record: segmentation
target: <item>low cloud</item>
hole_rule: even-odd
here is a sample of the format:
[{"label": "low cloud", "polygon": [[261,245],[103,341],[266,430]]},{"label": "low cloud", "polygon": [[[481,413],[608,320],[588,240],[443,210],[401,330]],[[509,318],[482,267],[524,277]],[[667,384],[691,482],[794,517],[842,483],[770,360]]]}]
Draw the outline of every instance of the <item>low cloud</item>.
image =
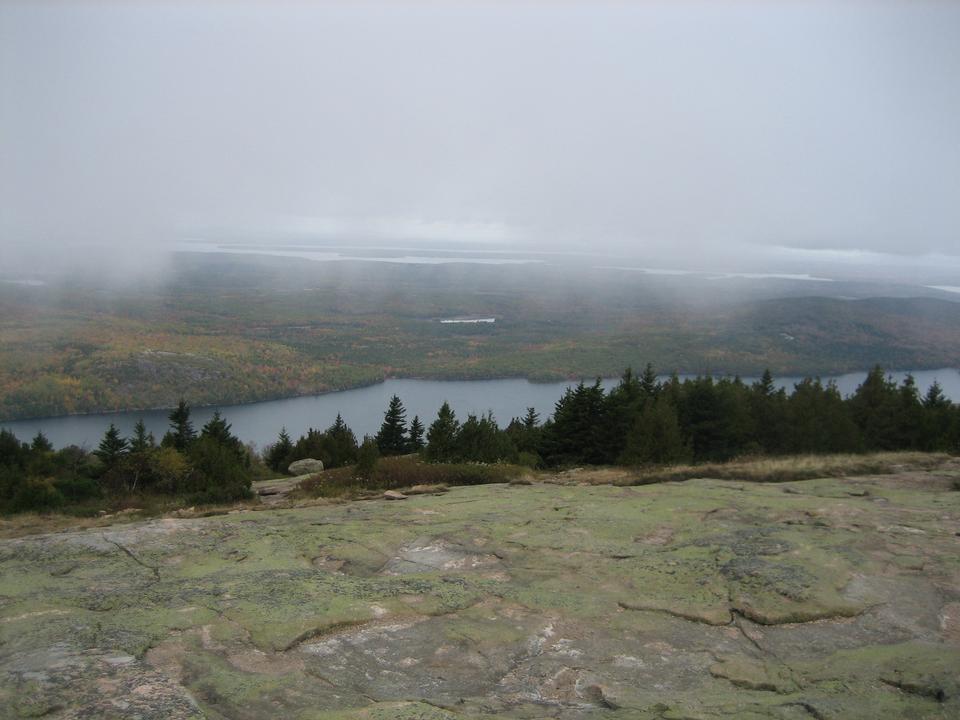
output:
[{"label": "low cloud", "polygon": [[749,271],[759,264],[843,263],[910,255],[919,263],[956,253],[960,224],[960,4],[931,1],[548,3],[61,2],[33,0],[0,3],[0,261],[24,260],[37,248],[115,247],[135,265],[158,263],[159,252],[191,238],[250,241],[337,240],[347,243],[451,243],[631,256],[666,268],[708,264]]}]

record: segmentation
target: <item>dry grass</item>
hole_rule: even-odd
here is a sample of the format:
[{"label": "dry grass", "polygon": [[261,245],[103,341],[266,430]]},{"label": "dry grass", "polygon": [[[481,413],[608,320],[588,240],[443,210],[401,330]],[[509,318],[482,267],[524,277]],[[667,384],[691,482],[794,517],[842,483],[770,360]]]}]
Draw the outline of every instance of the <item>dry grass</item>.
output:
[{"label": "dry grass", "polygon": [[629,476],[618,480],[614,484],[638,485],[701,478],[725,479],[752,482],[783,482],[817,478],[896,473],[908,470],[926,470],[938,467],[949,461],[952,457],[946,453],[888,452],[867,454],[800,455],[779,457],[744,458],[725,463],[718,463],[645,468],[635,470]]},{"label": "dry grass", "polygon": [[0,516],[0,540],[33,535],[111,526],[166,516],[185,518],[222,514],[238,508],[255,509],[259,508],[259,499],[255,497],[247,500],[230,503],[200,505],[188,503],[183,497],[150,494],[146,495],[131,495],[116,499],[108,505],[108,509],[103,509],[103,503],[79,505],[62,512],[39,513],[31,512]]},{"label": "dry grass", "polygon": [[106,526],[117,523],[116,518],[89,517],[84,518],[56,513],[45,514],[35,513],[20,513],[20,514],[0,517],[0,538],[7,539],[29,535]]},{"label": "dry grass", "polygon": [[[356,478],[351,467],[323,472],[303,482],[300,489],[291,494],[289,506],[295,507],[330,501],[322,498],[350,498],[388,489],[415,488],[412,493],[444,492],[447,486],[507,482],[525,483],[531,477],[543,482],[625,485],[640,485],[701,478],[727,479],[748,482],[783,482],[818,478],[881,474],[934,469],[957,459],[945,453],[892,452],[867,454],[803,455],[779,457],[744,458],[725,463],[642,468],[578,468],[559,473],[532,475],[527,468],[509,465],[427,464],[409,457],[381,459],[371,480]],[[184,511],[185,503],[179,498],[140,498],[138,512],[132,512],[133,497],[117,503],[118,508],[104,516],[52,513],[48,514],[28,513],[0,517],[0,538],[13,538],[29,535],[108,526],[160,516],[195,517],[224,513],[237,508],[252,510],[277,508],[259,504],[259,499],[214,506],[196,506]],[[955,487],[960,491],[960,480],[955,480]]]}]

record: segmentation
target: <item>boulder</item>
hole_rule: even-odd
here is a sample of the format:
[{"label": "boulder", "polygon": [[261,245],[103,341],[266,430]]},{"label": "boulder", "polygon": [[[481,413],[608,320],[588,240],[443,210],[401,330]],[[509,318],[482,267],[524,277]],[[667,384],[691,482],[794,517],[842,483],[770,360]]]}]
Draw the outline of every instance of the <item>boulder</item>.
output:
[{"label": "boulder", "polygon": [[310,458],[306,458],[295,461],[288,466],[288,472],[293,475],[304,475],[322,472],[324,468],[322,461]]}]

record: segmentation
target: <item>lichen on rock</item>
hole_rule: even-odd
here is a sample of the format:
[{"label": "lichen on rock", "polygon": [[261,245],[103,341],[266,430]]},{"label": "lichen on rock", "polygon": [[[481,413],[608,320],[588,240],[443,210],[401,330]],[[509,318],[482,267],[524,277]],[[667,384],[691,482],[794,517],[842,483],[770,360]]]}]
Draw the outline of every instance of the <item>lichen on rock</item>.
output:
[{"label": "lichen on rock", "polygon": [[[851,478],[791,483],[798,491],[785,494],[782,485],[701,480],[639,487],[553,485],[481,486],[411,496],[404,502],[364,501],[198,518],[159,520],[0,541],[0,717],[191,718],[446,719],[462,717],[649,718],[690,717],[799,718],[960,717],[958,618],[960,495],[914,474],[857,479],[868,495],[850,495]],[[890,531],[898,526],[920,528],[923,534]]]}]

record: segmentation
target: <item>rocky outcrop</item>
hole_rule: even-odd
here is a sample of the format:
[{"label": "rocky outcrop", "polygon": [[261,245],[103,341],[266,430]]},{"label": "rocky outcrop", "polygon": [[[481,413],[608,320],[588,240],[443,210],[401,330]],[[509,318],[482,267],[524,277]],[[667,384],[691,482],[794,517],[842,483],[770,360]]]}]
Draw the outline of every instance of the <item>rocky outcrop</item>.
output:
[{"label": "rocky outcrop", "polygon": [[323,462],[319,460],[310,458],[306,458],[295,461],[288,466],[288,473],[296,476],[313,474],[321,472],[324,470]]},{"label": "rocky outcrop", "polygon": [[[957,550],[960,495],[930,473],[855,479],[870,494],[854,495],[849,477],[776,484],[700,480],[636,487],[555,485],[454,487],[444,494],[411,494],[403,503],[365,500],[195,518],[155,520],[0,541],[0,717],[225,718],[320,717],[342,720],[491,717],[579,720],[682,718],[960,718]],[[266,498],[279,496],[287,486],[269,480],[256,488]],[[922,533],[891,532],[898,527],[918,528]]]}]

